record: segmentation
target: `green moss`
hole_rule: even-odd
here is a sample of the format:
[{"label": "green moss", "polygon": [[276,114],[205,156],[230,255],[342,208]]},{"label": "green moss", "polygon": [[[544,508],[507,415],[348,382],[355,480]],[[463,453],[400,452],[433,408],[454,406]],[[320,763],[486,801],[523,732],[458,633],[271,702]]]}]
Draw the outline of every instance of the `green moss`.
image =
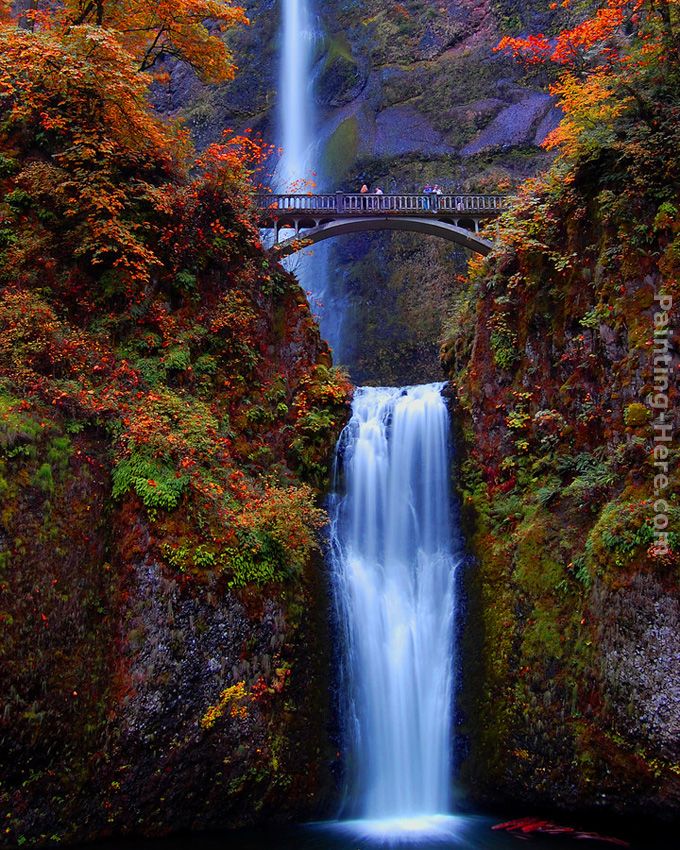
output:
[{"label": "green moss", "polygon": [[71,441],[68,436],[60,436],[52,439],[49,444],[47,452],[47,460],[53,469],[59,474],[65,473],[68,468],[73,449]]},{"label": "green moss", "polygon": [[350,43],[344,33],[338,33],[328,41],[328,47],[324,62],[316,84],[316,93],[322,102],[337,105],[350,99],[352,90],[360,83],[361,78],[358,66],[352,54]]},{"label": "green moss", "polygon": [[7,393],[0,392],[0,449],[4,450],[8,456],[34,453],[34,448],[28,445],[35,442],[43,432],[39,421],[28,412],[21,409],[21,400]]},{"label": "green moss", "polygon": [[336,129],[327,142],[324,154],[324,172],[331,182],[340,182],[356,163],[359,145],[359,123],[357,117],[353,116],[344,120]]},{"label": "green moss", "polygon": [[[465,109],[464,104],[471,104],[492,96],[498,76],[498,66],[490,62],[480,62],[475,65],[475,73],[470,75],[470,55],[462,54],[440,59],[423,71],[419,81],[418,97],[409,102],[429,118],[435,128],[445,133],[451,144],[461,146],[471,140],[493,117],[493,112],[481,113],[473,107]],[[451,105],[458,105],[456,120],[452,122]],[[399,98],[398,88],[393,97]]]},{"label": "green moss", "polygon": [[[476,764],[483,763],[492,782],[501,778],[503,767],[500,755],[506,746],[515,723],[516,704],[509,694],[507,672],[514,654],[516,597],[508,572],[509,558],[507,548],[489,532],[483,513],[483,503],[474,499],[479,519],[473,542],[474,551],[485,552],[484,571],[472,570],[468,575],[466,593],[469,606],[468,627],[464,636],[462,650],[468,661],[466,672],[467,686],[462,695],[465,720],[465,733],[470,736],[473,751],[463,771],[473,775]],[[493,651],[479,652],[479,635],[483,635],[485,646],[493,647]],[[488,706],[493,706],[493,716],[491,721]]]},{"label": "green moss", "polygon": [[635,428],[644,426],[648,423],[652,416],[652,411],[644,405],[639,403],[633,403],[626,406],[624,413],[624,421],[626,425]]},{"label": "green moss", "polygon": [[513,577],[522,590],[536,597],[556,590],[565,576],[564,567],[551,553],[551,533],[547,524],[547,516],[539,516],[539,518],[531,520],[518,528],[516,534],[516,564]]},{"label": "green moss", "polygon": [[39,466],[34,475],[33,480],[34,484],[46,493],[50,494],[54,492],[54,478],[52,468],[49,463],[44,463]]},{"label": "green moss", "polygon": [[561,659],[564,650],[562,628],[557,619],[555,609],[549,602],[541,602],[534,607],[531,613],[530,619],[524,631],[522,646],[522,652],[524,660],[530,662],[537,661],[542,665],[552,658]]}]

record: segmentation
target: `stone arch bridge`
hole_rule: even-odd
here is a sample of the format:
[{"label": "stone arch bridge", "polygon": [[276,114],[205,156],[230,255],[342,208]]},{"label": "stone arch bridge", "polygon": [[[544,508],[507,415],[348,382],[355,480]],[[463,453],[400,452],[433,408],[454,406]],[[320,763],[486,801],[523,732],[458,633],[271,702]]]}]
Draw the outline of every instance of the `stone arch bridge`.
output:
[{"label": "stone arch bridge", "polygon": [[508,208],[510,197],[503,195],[459,194],[351,194],[338,192],[333,194],[258,194],[254,198],[260,228],[274,231],[274,244],[272,250],[279,259],[319,242],[342,234],[390,229],[417,232],[441,237],[471,251],[484,255],[488,254],[493,244],[478,234],[482,225]]}]

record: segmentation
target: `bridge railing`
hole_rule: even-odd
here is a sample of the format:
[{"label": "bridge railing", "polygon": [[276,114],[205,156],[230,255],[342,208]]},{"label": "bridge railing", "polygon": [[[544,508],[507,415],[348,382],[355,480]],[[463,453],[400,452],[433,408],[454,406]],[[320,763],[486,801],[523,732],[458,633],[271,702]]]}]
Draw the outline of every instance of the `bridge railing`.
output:
[{"label": "bridge railing", "polygon": [[471,195],[445,195],[437,196],[438,209],[442,211],[448,211],[459,212],[463,211],[478,212],[499,212],[509,208],[509,197],[504,195]]},{"label": "bridge railing", "polygon": [[337,212],[337,198],[335,194],[256,194],[255,199],[256,207],[261,210],[279,210],[285,212],[301,211],[318,212],[330,211]]},{"label": "bridge railing", "polygon": [[504,195],[460,194],[399,194],[341,193],[331,194],[259,194],[255,196],[256,207],[263,212],[268,212],[272,215],[301,213],[320,214],[326,213],[356,215],[381,213],[381,212],[405,215],[443,213],[466,213],[478,215],[487,215],[500,212],[509,207],[509,197]]},{"label": "bridge railing", "polygon": [[342,194],[342,208],[337,211],[353,214],[360,213],[388,212],[406,214],[434,210],[433,200],[435,195],[388,195],[362,194]]}]

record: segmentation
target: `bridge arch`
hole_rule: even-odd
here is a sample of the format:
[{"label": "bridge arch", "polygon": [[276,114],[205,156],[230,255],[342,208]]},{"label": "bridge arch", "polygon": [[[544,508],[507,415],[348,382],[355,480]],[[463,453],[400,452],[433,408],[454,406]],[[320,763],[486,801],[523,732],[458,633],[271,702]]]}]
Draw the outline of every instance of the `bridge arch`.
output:
[{"label": "bridge arch", "polygon": [[[274,230],[274,246],[271,251],[282,258],[321,241],[344,234],[383,230],[399,230],[427,234],[445,239],[471,251],[485,256],[492,248],[492,243],[479,235],[480,224],[495,217],[508,208],[509,198],[503,195],[446,195],[435,193],[428,194],[392,195],[337,192],[333,194],[262,194],[254,197],[260,228]],[[280,232],[289,229],[295,230],[295,236],[279,241]]]},{"label": "bridge arch", "polygon": [[[486,256],[493,247],[491,242],[483,238],[473,231],[449,222],[432,218],[381,216],[363,216],[359,218],[339,218],[319,223],[310,228],[305,220],[298,220],[295,236],[276,243],[272,248],[278,259],[283,258],[325,240],[342,235],[369,231],[392,230],[415,232],[442,238],[470,251]],[[292,226],[281,220],[278,224],[280,229]]]}]

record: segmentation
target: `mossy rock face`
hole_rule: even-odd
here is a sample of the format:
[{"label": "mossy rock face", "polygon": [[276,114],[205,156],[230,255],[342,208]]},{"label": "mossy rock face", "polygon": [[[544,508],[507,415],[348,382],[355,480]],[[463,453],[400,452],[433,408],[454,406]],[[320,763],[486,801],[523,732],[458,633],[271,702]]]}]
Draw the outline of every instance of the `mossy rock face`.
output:
[{"label": "mossy rock face", "polygon": [[360,93],[366,82],[367,74],[359,65],[352,54],[351,46],[343,34],[332,41],[324,62],[323,67],[316,81],[315,94],[318,103],[323,106],[338,107],[353,101]]},{"label": "mossy rock face", "polygon": [[359,122],[357,118],[352,116],[341,123],[330,138],[326,146],[324,159],[325,163],[324,170],[327,175],[335,181],[339,181],[347,175],[356,160],[359,144]]},{"label": "mossy rock face", "polygon": [[540,520],[523,524],[517,531],[516,563],[513,577],[522,591],[537,596],[548,594],[555,589],[564,578],[563,566],[551,556],[550,543],[546,526]]},{"label": "mossy rock face", "polygon": [[[477,802],[507,802],[673,817],[680,791],[680,769],[667,730],[679,727],[680,703],[677,687],[680,539],[678,450],[658,449],[665,472],[654,466],[653,410],[641,403],[653,389],[655,306],[651,293],[662,291],[668,273],[658,262],[668,236],[659,237],[656,255],[648,242],[635,244],[630,235],[630,207],[643,210],[636,227],[651,233],[658,198],[666,196],[667,174],[659,180],[656,161],[633,187],[628,166],[609,160],[607,148],[595,169],[589,156],[579,167],[556,166],[524,207],[522,201],[497,225],[500,249],[470,269],[476,310],[455,312],[464,329],[451,329],[442,350],[457,392],[464,458],[460,479],[471,547],[478,560],[468,594],[468,618],[462,644],[479,654],[473,674],[466,677],[460,701],[468,754],[460,768]],[[637,151],[637,122],[619,127],[622,150],[628,142]],[[669,407],[677,406],[678,388],[668,387]],[[568,255],[578,260],[566,273],[560,267]],[[675,290],[669,324],[679,319]],[[609,206],[622,195],[627,201],[614,211]],[[661,123],[656,144],[667,143]],[[540,232],[541,248],[530,242]]]},{"label": "mossy rock face", "polygon": [[[327,736],[329,652],[325,629],[327,598],[316,553],[316,533],[324,519],[309,481],[326,490],[330,458],[346,416],[349,386],[333,368],[300,286],[260,250],[253,231],[234,219],[232,196],[213,188],[200,210],[229,233],[229,246],[187,238],[186,266],[165,254],[156,262],[157,284],[146,312],[114,302],[119,275],[82,264],[77,279],[98,296],[84,305],[67,299],[55,282],[73,278],[73,250],[50,253],[37,286],[30,275],[0,293],[0,663],[0,717],[0,814],[6,844],[33,846],[100,839],[105,836],[241,826],[258,820],[318,818],[334,756]],[[173,224],[144,207],[150,232],[173,234]],[[242,695],[229,712],[205,725],[224,693]],[[81,233],[60,232],[48,244],[80,246]],[[194,212],[178,202],[171,215],[198,226]],[[10,234],[25,234],[24,215],[5,219]],[[189,197],[188,184],[162,184],[175,199]],[[294,514],[300,525],[287,531]]]}]

